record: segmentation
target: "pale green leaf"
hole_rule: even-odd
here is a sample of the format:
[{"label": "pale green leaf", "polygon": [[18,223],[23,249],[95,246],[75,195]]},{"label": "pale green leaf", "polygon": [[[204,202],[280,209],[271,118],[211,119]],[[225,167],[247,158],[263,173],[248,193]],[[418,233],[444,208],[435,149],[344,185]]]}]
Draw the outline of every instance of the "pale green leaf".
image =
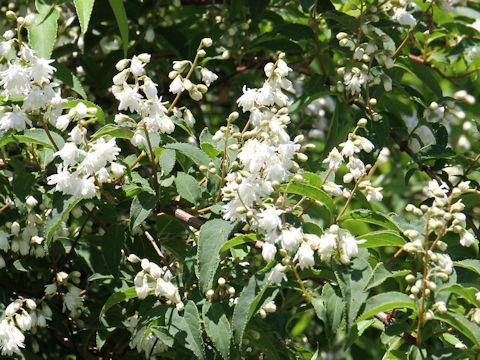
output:
[{"label": "pale green leaf", "polygon": [[110,5],[114,13],[121,36],[124,55],[125,59],[127,56],[128,49],[129,43],[129,37],[128,20],[123,2],[123,0],[109,0]]},{"label": "pale green leaf", "polygon": [[178,193],[182,198],[195,205],[201,197],[201,189],[196,179],[190,175],[179,171],[175,179],[176,188]]},{"label": "pale green leaf", "polygon": [[57,2],[50,0],[46,1],[36,0],[35,3],[38,13],[35,14],[35,20],[34,24],[28,27],[28,34],[30,46],[37,51],[39,57],[50,59],[57,37],[58,20],[60,15],[59,11],[56,6],[52,6]]},{"label": "pale green leaf", "polygon": [[88,26],[93,7],[95,0],[74,0],[74,2],[77,13],[78,18],[80,23],[81,29],[82,34],[85,34],[88,28]]},{"label": "pale green leaf", "polygon": [[366,301],[365,309],[363,313],[356,321],[357,322],[367,319],[374,316],[380,312],[386,312],[390,311],[394,309],[402,308],[406,308],[414,310],[416,309],[415,302],[407,295],[403,293],[393,291],[380,294],[372,297]]}]

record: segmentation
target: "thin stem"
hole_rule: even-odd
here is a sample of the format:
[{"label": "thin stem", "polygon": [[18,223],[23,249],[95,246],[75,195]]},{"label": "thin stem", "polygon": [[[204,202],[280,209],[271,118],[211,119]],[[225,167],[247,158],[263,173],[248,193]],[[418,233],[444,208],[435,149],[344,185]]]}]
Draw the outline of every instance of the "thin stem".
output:
[{"label": "thin stem", "polygon": [[293,272],[297,281],[299,284],[306,299],[310,302],[314,301],[313,300],[313,299],[308,293],[297,271],[295,266],[293,266],[292,269]]},{"label": "thin stem", "polygon": [[[130,165],[130,169],[134,169],[132,168],[147,154],[143,151],[142,151],[135,161]],[[126,171],[125,173],[119,176],[113,180],[113,183],[115,183],[119,181],[121,179],[126,175]]]},{"label": "thin stem", "polygon": [[353,198],[357,189],[358,189],[359,185],[364,179],[361,177],[355,184],[355,185],[350,194],[344,206],[339,214],[335,220],[334,224],[335,223],[337,223],[346,210],[348,206]]},{"label": "thin stem", "polygon": [[0,213],[6,210],[7,208],[13,204],[13,202],[12,201],[8,201],[4,206],[0,208]]},{"label": "thin stem", "polygon": [[49,139],[56,150],[58,152],[60,150],[56,143],[55,142],[48,128],[48,126],[46,122],[44,117],[42,115],[42,125],[46,132]]},{"label": "thin stem", "polygon": [[226,168],[227,160],[228,143],[230,132],[230,121],[227,122],[227,127],[225,139],[224,152],[222,159],[222,170],[219,189],[215,202],[216,203],[220,200],[222,189],[224,185],[225,179]]},{"label": "thin stem", "polygon": [[166,259],[162,252],[161,251],[152,235],[145,229],[143,225],[140,225],[141,228],[147,238],[150,242],[159,257],[165,260]]},{"label": "thin stem", "polygon": [[144,129],[146,136],[147,144],[149,149],[152,166],[153,173],[154,185],[157,198],[159,195],[159,186],[157,174],[157,167],[155,159],[155,155],[153,151],[153,148],[151,143],[149,134],[147,129],[147,125],[145,123]]}]

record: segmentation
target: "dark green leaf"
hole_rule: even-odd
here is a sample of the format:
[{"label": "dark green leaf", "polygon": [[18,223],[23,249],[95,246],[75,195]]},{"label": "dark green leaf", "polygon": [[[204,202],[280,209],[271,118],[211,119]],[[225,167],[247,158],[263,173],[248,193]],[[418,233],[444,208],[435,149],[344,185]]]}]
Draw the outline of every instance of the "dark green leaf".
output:
[{"label": "dark green leaf", "polygon": [[155,207],[156,201],[156,196],[146,191],[141,191],[135,198],[132,202],[130,210],[130,225],[131,229],[133,229],[140,225],[153,211]]},{"label": "dark green leaf", "polygon": [[232,331],[226,314],[226,310],[221,304],[205,302],[202,309],[204,323],[207,334],[212,340],[215,346],[225,360],[230,359],[230,348],[232,336]]},{"label": "dark green leaf", "polygon": [[208,166],[208,163],[211,161],[209,156],[204,152],[200,149],[190,144],[186,143],[173,143],[171,144],[167,144],[165,147],[169,149],[173,149],[178,151],[186,156],[199,166],[202,165]]}]

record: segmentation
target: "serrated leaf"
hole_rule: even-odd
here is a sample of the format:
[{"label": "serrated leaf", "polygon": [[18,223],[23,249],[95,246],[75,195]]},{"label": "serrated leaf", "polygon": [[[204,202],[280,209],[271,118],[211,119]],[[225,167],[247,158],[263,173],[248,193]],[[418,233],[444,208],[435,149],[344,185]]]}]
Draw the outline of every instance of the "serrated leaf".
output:
[{"label": "serrated leaf", "polygon": [[[24,130],[23,134],[18,134],[12,135],[2,141],[3,145],[7,143],[13,142],[17,142],[29,144],[37,144],[55,150],[54,146],[51,141],[44,129],[38,128],[33,128],[31,129]],[[64,145],[65,141],[62,136],[52,131],[50,133],[56,145],[61,149]]]},{"label": "serrated leaf", "polygon": [[128,20],[123,2],[122,0],[109,0],[109,3],[114,13],[120,33],[121,37],[124,56],[126,58],[127,56],[129,41]]},{"label": "serrated leaf", "polygon": [[221,304],[217,303],[211,303],[207,302],[203,305],[202,312],[205,329],[208,335],[217,349],[225,360],[230,359],[230,348],[232,336],[232,331],[225,310]]},{"label": "serrated leaf", "polygon": [[74,0],[74,2],[81,28],[81,34],[85,34],[88,28],[88,26],[93,7],[95,0]]},{"label": "serrated leaf", "polygon": [[477,300],[475,294],[479,292],[479,289],[475,287],[465,287],[464,285],[460,284],[453,284],[453,285],[442,288],[439,290],[442,292],[446,291],[461,296],[471,304],[479,308],[480,308],[480,301]]},{"label": "serrated leaf", "polygon": [[57,2],[51,0],[45,1],[36,0],[35,4],[38,12],[35,16],[35,20],[34,24],[28,27],[28,34],[30,46],[37,51],[39,57],[47,59],[50,59],[53,48],[57,38],[57,33],[58,21],[60,14],[56,6],[52,6]]},{"label": "serrated leaf", "polygon": [[350,266],[348,266],[341,264],[335,264],[334,271],[338,283],[345,303],[345,316],[347,329],[351,328],[360,309],[368,297],[368,292],[364,290],[366,284],[371,276],[372,270],[367,260],[368,258],[368,254],[367,250],[361,249],[358,257],[353,260]]},{"label": "serrated leaf", "polygon": [[200,359],[205,359],[205,355],[201,330],[200,319],[196,305],[193,301],[188,301],[186,304],[183,312],[179,313],[177,309],[170,309],[165,316],[166,326],[169,332],[175,339],[177,343],[189,349]]},{"label": "serrated leaf", "polygon": [[49,245],[57,229],[66,218],[73,208],[82,200],[69,195],[64,195],[58,192],[55,192],[53,198],[52,210],[46,221],[45,226],[45,231],[46,245]]},{"label": "serrated leaf", "polygon": [[121,302],[138,296],[136,292],[135,287],[130,287],[121,291],[113,293],[107,300],[103,306],[99,315],[100,318],[104,315],[106,311],[116,304]]},{"label": "serrated leaf", "polygon": [[243,244],[251,242],[256,242],[257,238],[256,234],[247,234],[245,235],[240,235],[228,241],[220,248],[219,253],[225,252],[226,251],[233,247]]},{"label": "serrated leaf", "polygon": [[207,166],[210,161],[210,157],[204,152],[200,149],[190,144],[186,143],[174,143],[170,144],[167,144],[165,147],[169,149],[173,149],[180,152],[186,156],[199,166],[203,165]]},{"label": "serrated leaf", "polygon": [[232,325],[234,337],[234,339],[237,344],[241,344],[246,326],[249,320],[253,314],[260,299],[266,289],[268,282],[267,274],[259,274],[251,276],[247,284],[243,289],[239,297],[233,313]]},{"label": "serrated leaf", "polygon": [[473,271],[480,275],[480,260],[468,259],[467,260],[459,261],[454,262],[454,266],[459,267],[465,268],[469,270]]},{"label": "serrated leaf", "polygon": [[308,197],[312,200],[316,200],[321,202],[328,210],[331,215],[333,221],[333,216],[335,212],[335,205],[333,201],[329,195],[322,190],[318,188],[308,184],[301,184],[291,183],[288,187],[288,193],[296,194]]},{"label": "serrated leaf", "polygon": [[350,221],[357,221],[374,224],[383,227],[387,229],[398,231],[400,230],[396,224],[386,215],[382,213],[365,209],[358,209],[352,211],[345,214],[339,219],[339,223]]},{"label": "serrated leaf", "polygon": [[342,298],[336,294],[335,290],[331,285],[327,283],[322,290],[322,296],[313,300],[312,304],[318,317],[324,322],[324,324],[328,339],[333,339],[341,322],[344,308],[344,303]]},{"label": "serrated leaf", "polygon": [[369,290],[381,284],[386,280],[391,277],[393,278],[398,277],[405,276],[410,273],[410,270],[401,270],[393,272],[387,269],[381,261],[374,268],[370,277],[365,287],[365,290]]},{"label": "serrated leaf", "polygon": [[91,140],[93,141],[98,139],[101,137],[106,135],[117,138],[123,138],[128,139],[132,138],[132,134],[130,129],[127,127],[114,124],[107,124],[101,128],[94,134],[92,135]]},{"label": "serrated leaf", "polygon": [[364,244],[358,244],[359,248],[370,248],[386,246],[399,246],[399,247],[403,246],[406,242],[403,237],[396,232],[392,231],[385,231],[377,231],[362,235],[358,236],[359,239],[363,239],[367,240]]},{"label": "serrated leaf", "polygon": [[138,226],[151,214],[154,209],[156,202],[156,196],[147,191],[141,191],[135,198],[132,202],[130,210],[130,224],[131,230]]},{"label": "serrated leaf", "polygon": [[223,244],[227,241],[229,236],[233,229],[234,224],[224,220],[218,219],[214,219],[204,223],[200,229],[198,243],[197,260],[196,271],[201,291],[205,293],[209,289],[211,288],[213,279],[220,260],[219,251]]},{"label": "serrated leaf", "polygon": [[176,160],[176,153],[174,150],[170,149],[166,149],[160,154],[159,159],[159,164],[165,174],[169,174],[172,170],[175,164]]},{"label": "serrated leaf", "polygon": [[416,308],[415,302],[407,295],[403,293],[393,291],[384,293],[374,296],[367,300],[365,306],[365,310],[363,313],[356,321],[357,322],[368,319],[369,318],[380,312],[387,312],[399,308],[408,308],[413,310],[417,309]]},{"label": "serrated leaf", "polygon": [[448,312],[444,313],[436,312],[434,318],[438,320],[442,321],[448,324],[468,338],[470,341],[476,345],[480,345],[480,326],[474,323],[467,319],[464,315],[454,312]]},{"label": "serrated leaf", "polygon": [[189,175],[180,171],[175,178],[175,182],[177,191],[182,198],[195,205],[201,197],[201,189],[196,179],[190,175]]}]

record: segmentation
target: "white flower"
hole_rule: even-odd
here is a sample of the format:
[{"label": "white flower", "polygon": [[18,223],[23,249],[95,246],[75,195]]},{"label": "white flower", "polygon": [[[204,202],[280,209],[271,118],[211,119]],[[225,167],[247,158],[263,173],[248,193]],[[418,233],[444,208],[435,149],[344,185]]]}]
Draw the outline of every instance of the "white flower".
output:
[{"label": "white flower", "polygon": [[397,22],[402,25],[406,25],[412,28],[416,25],[416,20],[411,13],[407,12],[405,8],[396,7],[394,10],[394,14],[391,19],[398,21]]},{"label": "white flower", "polygon": [[71,120],[71,116],[67,115],[62,115],[57,118],[55,123],[55,127],[60,130],[63,131],[65,131],[69,124]]},{"label": "white flower", "polygon": [[205,68],[203,68],[200,70],[202,77],[202,81],[206,84],[204,85],[210,86],[210,84],[214,81],[218,79],[218,77],[216,74],[209,70]]},{"label": "white flower", "polygon": [[48,65],[55,60],[49,60],[41,58],[35,58],[35,60],[32,64],[31,69],[31,74],[33,81],[40,85],[43,83],[47,83],[50,81],[51,75],[56,69],[52,65]]},{"label": "white flower", "polygon": [[276,305],[274,301],[271,301],[266,304],[265,305],[263,308],[266,312],[271,313],[275,312],[277,308],[276,309]]},{"label": "white flower", "polygon": [[341,186],[330,181],[326,181],[322,186],[322,189],[330,195],[333,196],[342,196],[343,193],[342,188]]},{"label": "white flower", "polygon": [[284,273],[285,268],[283,265],[279,264],[277,264],[271,271],[267,279],[273,283],[281,283],[283,279],[284,280],[286,281],[287,279],[286,275]]},{"label": "white flower", "polygon": [[169,91],[174,94],[177,94],[185,90],[185,88],[181,76],[177,76],[172,82],[169,87]]},{"label": "white flower", "polygon": [[9,317],[11,317],[21,308],[21,304],[18,300],[13,302],[8,305],[5,311],[5,315]]},{"label": "white flower", "polygon": [[262,255],[265,261],[269,262],[273,260],[277,251],[277,249],[275,245],[265,241],[262,247]]},{"label": "white flower", "polygon": [[120,101],[118,108],[119,111],[128,109],[132,112],[140,111],[140,100],[142,99],[142,95],[138,93],[138,87],[131,88],[128,84],[124,83],[121,91],[118,92],[114,91],[115,98]]},{"label": "white flower", "polygon": [[76,158],[77,156],[80,152],[75,144],[70,142],[66,142],[63,148],[55,153],[54,152],[54,156],[60,156],[63,161],[65,166],[69,166],[75,164],[76,162]]},{"label": "white flower", "polygon": [[140,57],[134,56],[133,57],[131,61],[130,70],[134,76],[138,77],[144,74],[145,70],[144,69],[145,63],[138,58]]},{"label": "white flower", "polygon": [[255,106],[256,93],[257,93],[256,89],[247,89],[245,85],[242,90],[243,91],[243,95],[238,98],[237,103],[240,107],[242,107],[243,112],[246,112],[252,110]]},{"label": "white flower", "polygon": [[14,105],[11,112],[7,112],[4,116],[0,118],[0,130],[7,131],[11,129],[14,129],[18,131],[21,131],[25,129],[27,125],[32,126],[32,122],[20,108],[18,105]]},{"label": "white flower", "polygon": [[476,300],[480,302],[480,291],[476,293],[475,294]]},{"label": "white flower", "polygon": [[325,232],[320,238],[320,243],[318,247],[317,251],[322,261],[328,261],[331,257],[333,249],[336,247],[337,241],[336,235],[329,232]]},{"label": "white flower", "polygon": [[471,317],[471,321],[477,324],[480,324],[480,308],[476,308],[473,313]]},{"label": "white flower", "polygon": [[290,229],[286,230],[282,230],[281,240],[282,248],[289,251],[292,251],[294,247],[295,247],[301,242],[303,238],[303,234],[300,228],[296,228],[292,227]]},{"label": "white flower", "polygon": [[256,102],[260,105],[266,106],[270,106],[274,104],[275,102],[275,98],[274,93],[272,88],[268,82],[265,82],[263,86],[258,91],[256,95]]},{"label": "white flower", "polygon": [[[343,161],[343,157],[341,153],[338,151],[336,147],[334,147],[330,152],[327,158],[323,160],[323,163],[328,163],[329,168],[334,170],[339,168]],[[347,147],[352,147],[348,144],[347,146],[348,140],[347,143],[342,143],[345,144],[342,150],[343,154],[344,153],[348,151],[350,153],[351,150]],[[352,155],[348,155],[346,156],[350,156]],[[353,145],[352,141],[351,144]]]},{"label": "white flower", "polygon": [[257,225],[266,232],[269,233],[273,232],[278,229],[280,229],[282,225],[282,221],[280,217],[281,214],[285,212],[283,211],[285,210],[277,209],[273,206],[267,205],[265,209],[261,211],[258,215],[259,220]]},{"label": "white flower", "polygon": [[355,143],[351,140],[347,140],[347,141],[340,144],[339,145],[342,149],[343,150],[339,153],[344,156],[349,157],[353,156],[355,153],[359,153],[360,152],[360,148],[354,144]]},{"label": "white flower", "polygon": [[352,157],[350,157],[347,167],[350,171],[351,175],[356,179],[358,179],[365,174],[365,167],[362,161],[359,159]]},{"label": "white flower", "polygon": [[118,177],[123,175],[125,171],[125,166],[122,165],[114,162],[111,163],[111,168],[112,172],[115,177]]},{"label": "white flower", "polygon": [[15,319],[18,327],[23,331],[27,331],[31,329],[32,323],[32,319],[30,315],[28,313],[24,312],[23,314],[16,314]]},{"label": "white flower", "polygon": [[162,133],[165,133],[170,134],[174,131],[175,127],[175,126],[171,119],[166,115],[165,115],[161,117],[159,123],[159,128]]},{"label": "white flower", "polygon": [[475,237],[471,234],[469,232],[465,231],[466,232],[463,232],[460,240],[460,244],[465,247],[470,247],[475,241]]},{"label": "white flower", "polygon": [[189,127],[193,128],[193,125],[194,127],[196,121],[193,115],[189,109],[186,109],[184,113],[184,117],[183,117],[185,122]]},{"label": "white flower", "polygon": [[368,153],[369,153],[374,149],[374,145],[369,140],[365,138],[360,136],[356,136],[355,139],[355,144],[356,146],[358,142],[358,146],[362,148],[362,150]]},{"label": "white flower", "polygon": [[86,130],[77,126],[75,126],[69,134],[70,138],[72,142],[78,145],[81,144],[84,138],[85,133],[86,135]]},{"label": "white flower", "polygon": [[0,86],[3,86],[4,90],[2,94],[8,97],[21,97],[29,93],[31,87],[30,76],[31,73],[29,68],[22,66],[19,62],[15,62],[11,64],[9,63],[6,70],[0,72]]},{"label": "white flower", "polygon": [[1,42],[0,43],[0,56],[4,56],[9,53],[12,47],[12,41],[3,41]]},{"label": "white flower", "polygon": [[136,276],[134,280],[135,289],[138,297],[140,299],[145,299],[147,296],[150,290],[145,273],[141,272],[136,275]]},{"label": "white flower", "polygon": [[3,319],[0,325],[0,342],[1,354],[9,356],[15,353],[20,355],[20,348],[24,348],[25,337],[21,331],[13,324],[13,322],[7,319]]},{"label": "white flower", "polygon": [[169,300],[174,301],[172,302],[179,303],[181,300],[178,291],[177,287],[170,282],[168,282],[161,278],[158,278],[156,284],[155,295],[158,296],[163,296]]},{"label": "white flower", "polygon": [[307,267],[312,267],[314,264],[314,252],[310,246],[307,242],[303,242],[299,248],[295,257],[295,259],[298,258],[298,261],[302,270]]},{"label": "white flower", "polygon": [[82,306],[81,289],[75,286],[71,285],[70,285],[67,293],[63,297],[63,310],[64,312],[66,308],[67,309],[71,312],[75,312],[78,308]]},{"label": "white flower", "polygon": [[27,197],[25,203],[26,201],[26,205],[31,208],[35,207],[38,203],[38,200],[34,199],[36,198],[35,197],[31,196],[31,195]]},{"label": "white flower", "polygon": [[359,93],[361,90],[361,86],[366,82],[367,78],[365,74],[361,72],[358,68],[353,68],[351,72],[347,72],[344,76],[344,84],[346,85],[346,89],[350,91],[352,94]]},{"label": "white flower", "polygon": [[10,249],[10,244],[8,239],[11,235],[7,233],[2,230],[0,230],[0,249],[6,252]]},{"label": "white flower", "polygon": [[142,90],[143,90],[148,100],[156,100],[157,98],[157,84],[154,83],[151,79],[147,77],[147,78],[144,79],[144,82],[142,86]]}]

